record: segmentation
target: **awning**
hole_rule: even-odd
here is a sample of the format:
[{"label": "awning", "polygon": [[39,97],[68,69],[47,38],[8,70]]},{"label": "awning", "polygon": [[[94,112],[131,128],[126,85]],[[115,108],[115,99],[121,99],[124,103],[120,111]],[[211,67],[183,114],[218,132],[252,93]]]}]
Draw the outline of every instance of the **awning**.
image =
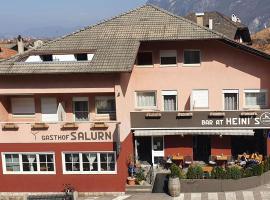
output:
[{"label": "awning", "polygon": [[254,136],[254,131],[250,129],[246,129],[238,130],[240,129],[234,130],[206,130],[202,129],[196,130],[149,130],[143,129],[145,130],[135,130],[134,135],[137,136],[155,136],[174,135],[221,135],[240,136]]}]

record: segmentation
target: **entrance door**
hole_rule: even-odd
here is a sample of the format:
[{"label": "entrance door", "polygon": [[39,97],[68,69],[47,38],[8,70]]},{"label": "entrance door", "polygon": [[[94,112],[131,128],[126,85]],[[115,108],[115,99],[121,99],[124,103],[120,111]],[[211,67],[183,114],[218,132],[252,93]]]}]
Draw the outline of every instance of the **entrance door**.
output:
[{"label": "entrance door", "polygon": [[137,158],[140,162],[145,163],[145,162],[151,164],[152,164],[152,137],[150,136],[144,136],[142,137],[135,137],[136,153],[137,155],[136,160]]},{"label": "entrance door", "polygon": [[211,154],[211,140],[209,136],[194,136],[193,139],[194,140],[193,143],[194,146],[193,147],[194,160],[207,162],[209,161],[209,157]]},{"label": "entrance door", "polygon": [[158,164],[160,160],[162,160],[164,157],[164,137],[162,136],[152,136],[152,162],[154,166]]},{"label": "entrance door", "polygon": [[52,97],[47,97],[49,98],[42,98],[41,100],[41,104],[42,120],[44,122],[56,122],[58,121],[57,108],[57,102],[56,98]]}]

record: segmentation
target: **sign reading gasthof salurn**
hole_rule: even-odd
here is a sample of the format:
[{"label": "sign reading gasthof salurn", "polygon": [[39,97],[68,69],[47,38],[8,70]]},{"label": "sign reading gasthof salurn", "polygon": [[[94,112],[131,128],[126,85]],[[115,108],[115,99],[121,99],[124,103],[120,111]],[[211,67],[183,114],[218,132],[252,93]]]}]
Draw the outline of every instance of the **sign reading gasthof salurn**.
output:
[{"label": "sign reading gasthof salurn", "polygon": [[78,142],[80,143],[109,142],[113,142],[115,137],[117,139],[117,133],[118,129],[117,128],[116,123],[112,123],[108,124],[108,128],[104,130],[92,129],[90,123],[84,123],[78,124],[78,128],[75,130],[62,130],[62,123],[48,123],[48,129],[44,130],[32,130],[32,123],[17,123],[18,129],[13,131],[12,129],[8,130],[0,129],[0,143],[74,143]]},{"label": "sign reading gasthof salurn", "polygon": [[108,141],[112,140],[112,134],[109,130],[109,132],[105,131],[91,131],[79,132],[73,131],[68,134],[58,134],[52,135],[54,134],[46,135],[48,134],[42,135],[43,134],[37,135],[39,134],[35,135],[35,139],[39,141],[39,140],[46,141],[74,141],[78,142],[83,141]]},{"label": "sign reading gasthof salurn", "polygon": [[179,112],[160,112],[159,117],[148,117],[147,112],[131,112],[131,126],[133,129],[140,128],[138,129],[149,128],[147,129],[156,128],[186,128],[217,128],[221,129],[235,128],[244,128],[249,127],[255,129],[266,128],[270,128],[270,110],[261,110],[257,111],[220,111],[216,112],[210,111],[192,111],[183,113]]}]

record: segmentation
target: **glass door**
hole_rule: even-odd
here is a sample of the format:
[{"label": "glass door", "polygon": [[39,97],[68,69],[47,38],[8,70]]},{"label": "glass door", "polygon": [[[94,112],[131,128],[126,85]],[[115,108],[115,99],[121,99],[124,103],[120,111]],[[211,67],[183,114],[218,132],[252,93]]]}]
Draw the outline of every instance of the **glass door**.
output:
[{"label": "glass door", "polygon": [[161,160],[164,158],[164,136],[152,136],[152,162],[155,167],[159,162]]}]

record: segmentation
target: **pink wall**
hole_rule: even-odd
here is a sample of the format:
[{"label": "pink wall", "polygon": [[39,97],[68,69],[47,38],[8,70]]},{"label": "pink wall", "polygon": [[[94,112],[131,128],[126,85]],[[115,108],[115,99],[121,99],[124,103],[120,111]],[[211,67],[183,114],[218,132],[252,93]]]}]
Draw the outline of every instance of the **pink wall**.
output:
[{"label": "pink wall", "polygon": [[[155,64],[153,68],[142,68],[134,66],[133,73],[109,74],[85,74],[53,75],[2,76],[0,80],[0,94],[6,91],[13,93],[23,92],[42,93],[46,94],[51,93],[79,93],[97,93],[95,92],[115,93],[117,110],[117,120],[121,122],[121,139],[123,140],[130,131],[130,111],[138,111],[135,107],[135,91],[148,90],[157,90],[157,109],[162,111],[162,103],[161,90],[178,90],[178,110],[190,110],[190,96],[193,89],[209,89],[209,110],[223,110],[223,102],[222,89],[239,89],[239,101],[240,109],[243,109],[243,89],[269,89],[270,81],[267,74],[270,74],[269,61],[226,45],[218,41],[211,40],[207,41],[151,42],[141,44],[140,50],[153,51]],[[201,49],[201,54],[202,62],[200,67],[183,67],[183,49]],[[177,67],[160,67],[159,62],[159,50],[164,50],[167,49],[177,49],[178,55],[178,62]],[[66,108],[71,110],[71,104],[69,103]],[[64,99],[69,98],[67,94],[67,97],[63,96]],[[67,118],[72,119],[71,114]],[[269,98],[270,100],[270,91],[268,93]]]}]

